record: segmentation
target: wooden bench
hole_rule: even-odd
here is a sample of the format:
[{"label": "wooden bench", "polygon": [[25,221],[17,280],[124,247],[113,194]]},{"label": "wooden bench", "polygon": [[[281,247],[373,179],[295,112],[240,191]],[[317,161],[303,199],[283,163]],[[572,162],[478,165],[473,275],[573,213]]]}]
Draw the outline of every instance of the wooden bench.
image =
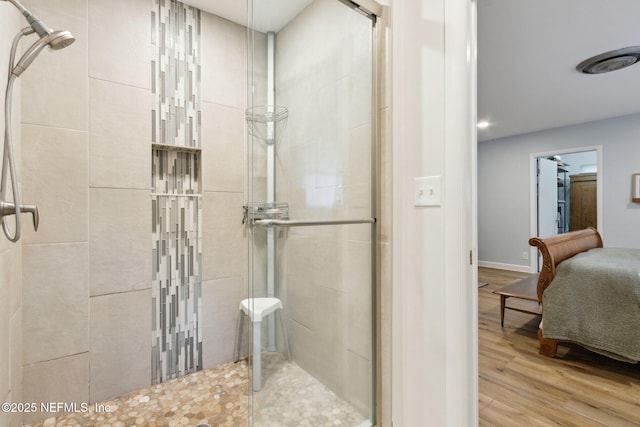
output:
[{"label": "wooden bench", "polygon": [[526,278],[522,279],[493,292],[494,293],[500,295],[501,325],[503,328],[504,324],[504,319],[505,309],[541,316],[541,310],[534,311],[519,307],[509,306],[506,305],[507,298],[514,298],[531,301],[539,302],[537,293],[537,289],[539,274],[535,274]]}]

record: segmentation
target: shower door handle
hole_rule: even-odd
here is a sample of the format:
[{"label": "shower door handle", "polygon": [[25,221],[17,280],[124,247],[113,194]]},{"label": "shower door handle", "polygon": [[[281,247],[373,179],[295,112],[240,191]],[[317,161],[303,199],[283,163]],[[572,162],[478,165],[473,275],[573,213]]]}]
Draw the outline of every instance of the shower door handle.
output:
[{"label": "shower door handle", "polygon": [[357,219],[344,219],[322,220],[288,220],[266,219],[254,220],[255,224],[264,226],[268,228],[274,226],[289,227],[312,226],[337,225],[360,224],[372,224],[376,223],[376,218],[359,218]]},{"label": "shower door handle", "polygon": [[[22,204],[19,208],[20,212],[32,213],[34,228],[37,231],[39,224],[39,214],[38,209],[36,205],[30,205]],[[5,202],[0,202],[0,218],[9,215],[15,215],[16,211],[15,204],[11,202]]]}]

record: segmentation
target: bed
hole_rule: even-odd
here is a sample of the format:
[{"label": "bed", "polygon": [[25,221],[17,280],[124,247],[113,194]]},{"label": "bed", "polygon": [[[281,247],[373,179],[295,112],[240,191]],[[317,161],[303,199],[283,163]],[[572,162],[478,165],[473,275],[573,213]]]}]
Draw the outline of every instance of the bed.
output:
[{"label": "bed", "polygon": [[556,354],[558,342],[563,341],[576,343],[590,350],[618,360],[635,363],[640,360],[640,249],[604,248],[600,234],[593,227],[541,239],[536,237],[529,240],[529,244],[538,248],[543,261],[537,285],[537,294],[543,308],[543,317],[538,333],[541,354],[552,357]]}]

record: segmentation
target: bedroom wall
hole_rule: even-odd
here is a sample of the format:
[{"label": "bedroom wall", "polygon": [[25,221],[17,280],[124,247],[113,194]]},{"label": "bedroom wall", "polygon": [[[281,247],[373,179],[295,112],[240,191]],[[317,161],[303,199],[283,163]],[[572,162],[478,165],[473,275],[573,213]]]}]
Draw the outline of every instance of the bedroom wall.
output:
[{"label": "bedroom wall", "polygon": [[559,156],[563,162],[567,163],[566,169],[568,170],[567,177],[576,174],[591,172],[595,172],[597,167],[597,151],[586,151],[588,152],[583,152],[564,154],[559,155]]},{"label": "bedroom wall", "polygon": [[602,233],[605,246],[640,248],[640,229],[635,226],[640,218],[640,204],[631,203],[631,174],[640,172],[637,160],[640,156],[640,114],[636,114],[577,125],[553,129],[478,143],[478,195],[479,261],[503,264],[509,266],[526,268],[530,262],[521,259],[522,252],[529,250],[530,219],[529,168],[530,154],[549,151],[591,146],[602,145],[603,221]]}]

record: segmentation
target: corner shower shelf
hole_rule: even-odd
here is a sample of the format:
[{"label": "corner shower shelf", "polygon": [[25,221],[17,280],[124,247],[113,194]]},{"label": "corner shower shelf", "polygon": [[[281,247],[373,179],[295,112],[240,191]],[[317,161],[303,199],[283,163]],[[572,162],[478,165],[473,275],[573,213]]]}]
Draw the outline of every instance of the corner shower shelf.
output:
[{"label": "corner shower shelf", "polygon": [[248,124],[248,130],[249,134],[263,140],[266,144],[271,145],[278,141],[282,135],[287,123],[288,115],[288,109],[282,106],[268,105],[257,106],[247,109],[245,113],[245,117]]},{"label": "corner shower shelf", "polygon": [[244,214],[244,218],[243,222],[250,221],[254,222],[261,220],[289,220],[289,204],[285,202],[276,203],[278,202],[267,203],[250,202],[247,206],[243,206]]}]

